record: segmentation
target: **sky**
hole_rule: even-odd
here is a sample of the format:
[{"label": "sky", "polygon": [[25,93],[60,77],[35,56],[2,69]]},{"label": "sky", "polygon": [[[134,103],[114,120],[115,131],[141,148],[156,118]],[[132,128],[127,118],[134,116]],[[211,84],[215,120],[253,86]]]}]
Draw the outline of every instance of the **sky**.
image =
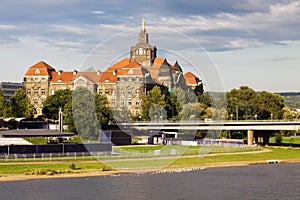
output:
[{"label": "sky", "polygon": [[49,1],[31,0],[11,0],[0,2],[0,62],[1,66],[0,81],[12,81],[22,82],[24,74],[29,67],[40,61],[44,61],[58,70],[82,70],[89,67],[103,70],[121,58],[129,57],[129,48],[137,43],[142,19],[146,19],[146,29],[149,34],[150,44],[156,46],[158,50],[158,57],[166,58],[173,65],[177,60],[185,72],[190,71],[199,76],[204,82],[205,90],[212,91],[226,91],[246,85],[258,91],[283,92],[300,91],[300,0],[191,0],[187,1],[167,0],[141,0],[126,1],[116,0],[105,1],[97,0],[53,0]]}]

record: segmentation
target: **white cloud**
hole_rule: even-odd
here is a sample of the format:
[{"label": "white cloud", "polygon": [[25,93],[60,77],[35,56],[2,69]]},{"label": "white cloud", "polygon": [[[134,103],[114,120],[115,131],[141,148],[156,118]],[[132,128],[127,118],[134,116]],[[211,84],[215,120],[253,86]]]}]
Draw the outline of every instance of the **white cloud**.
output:
[{"label": "white cloud", "polygon": [[105,12],[100,10],[99,10],[92,11],[92,14],[99,15],[105,14],[103,13]]}]

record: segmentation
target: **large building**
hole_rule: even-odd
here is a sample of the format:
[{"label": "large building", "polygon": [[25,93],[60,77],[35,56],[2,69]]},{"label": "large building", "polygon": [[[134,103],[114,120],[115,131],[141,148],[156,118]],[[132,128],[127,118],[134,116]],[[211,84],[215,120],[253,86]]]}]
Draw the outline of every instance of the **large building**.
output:
[{"label": "large building", "polygon": [[161,58],[157,57],[156,47],[149,44],[149,36],[146,30],[145,20],[142,21],[142,28],[139,37],[138,43],[130,48],[130,57],[122,59],[102,72],[94,70],[90,70],[83,72],[79,72],[75,70],[71,72],[58,71],[44,62],[40,62],[29,68],[24,77],[24,86],[35,108],[37,116],[42,114],[42,106],[44,101],[49,95],[53,95],[56,90],[67,89],[73,90],[79,86],[87,87],[91,92],[106,95],[111,107],[116,108],[125,108],[129,109],[132,115],[139,115],[142,110],[141,102],[143,94],[156,85],[166,88],[170,91],[179,87],[188,90],[193,90],[197,93],[202,92],[203,88],[202,81],[195,75],[190,72],[183,74],[183,70],[176,60],[174,66],[168,62],[166,58]]},{"label": "large building", "polygon": [[9,103],[10,101],[10,99],[18,89],[23,89],[23,87],[22,83],[12,82],[1,82],[0,85],[0,91],[1,89],[6,99],[6,102]]}]

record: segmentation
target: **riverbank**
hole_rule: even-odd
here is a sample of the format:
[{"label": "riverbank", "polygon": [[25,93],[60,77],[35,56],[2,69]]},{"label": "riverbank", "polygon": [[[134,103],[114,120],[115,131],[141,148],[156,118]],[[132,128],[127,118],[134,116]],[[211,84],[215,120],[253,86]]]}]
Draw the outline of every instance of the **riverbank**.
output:
[{"label": "riverbank", "polygon": [[[221,154],[210,154],[204,157],[194,156],[183,156],[162,168],[157,168],[154,170],[149,170],[149,169],[130,172],[130,170],[121,170],[109,171],[110,169],[99,168],[104,165],[97,161],[56,161],[34,162],[3,163],[0,163],[0,182],[17,181],[51,178],[76,178],[81,177],[104,176],[114,176],[134,174],[153,173],[171,173],[196,170],[204,170],[208,168],[242,166],[261,164],[267,164],[267,160],[274,159],[278,160],[282,163],[291,162],[300,162],[300,149],[288,148],[269,148],[254,152],[225,153]],[[66,173],[62,173],[50,175],[42,174],[44,175],[27,175],[16,170],[12,173],[1,173],[1,168],[17,167],[27,169],[28,167],[37,168],[49,167],[49,168],[62,166],[67,167],[73,163],[79,168],[76,170],[71,170]]]}]

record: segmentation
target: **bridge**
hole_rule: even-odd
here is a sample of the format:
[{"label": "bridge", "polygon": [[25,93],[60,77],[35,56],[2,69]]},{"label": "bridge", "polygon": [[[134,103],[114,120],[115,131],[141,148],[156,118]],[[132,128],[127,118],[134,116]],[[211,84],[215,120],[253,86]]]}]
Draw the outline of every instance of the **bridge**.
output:
[{"label": "bridge", "polygon": [[277,121],[271,120],[273,121],[213,121],[209,122],[199,121],[192,121],[170,122],[159,121],[155,122],[151,121],[152,122],[144,122],[122,123],[118,125],[127,128],[132,128],[140,130],[166,130],[164,131],[175,130],[206,130],[208,131],[213,130],[217,130],[221,131],[226,130],[247,131],[248,145],[253,145],[253,138],[258,143],[258,137],[263,137],[263,143],[268,145],[269,139],[269,132],[272,131],[288,130],[293,131],[298,131],[300,127],[300,121]]}]

